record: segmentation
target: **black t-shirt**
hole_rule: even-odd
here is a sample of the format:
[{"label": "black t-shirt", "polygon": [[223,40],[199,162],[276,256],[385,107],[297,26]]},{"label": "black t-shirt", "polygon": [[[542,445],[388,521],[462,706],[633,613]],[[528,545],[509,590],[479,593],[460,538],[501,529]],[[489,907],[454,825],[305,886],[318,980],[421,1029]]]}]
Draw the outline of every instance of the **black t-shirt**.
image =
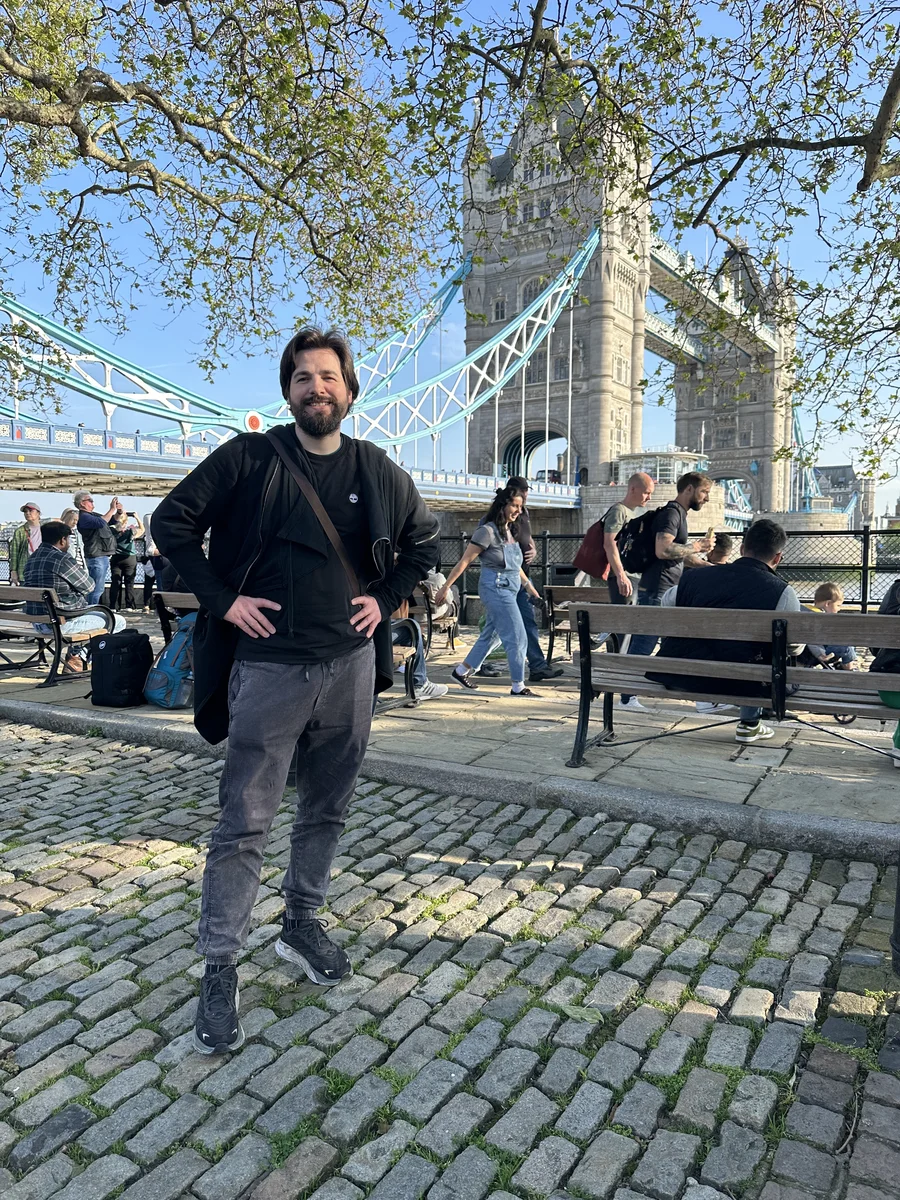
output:
[{"label": "black t-shirt", "polygon": [[[236,650],[237,660],[311,664],[349,655],[368,639],[350,626],[350,617],[360,610],[351,604],[350,586],[344,569],[310,507],[303,501],[312,550],[292,527],[290,538],[285,536],[292,512],[275,512],[262,552],[242,590],[244,594],[276,600],[282,606],[280,612],[265,611],[276,630],[275,636],[254,639],[240,632]],[[368,522],[361,494],[356,442],[342,434],[340,449],[328,455],[307,454],[297,441],[296,450],[299,465],[312,482],[343,543],[363,589],[374,573]],[[290,494],[300,503],[295,484],[290,485]]]},{"label": "black t-shirt", "polygon": [[[677,584],[682,574],[683,568],[682,560],[657,559],[641,574],[640,589],[658,597],[669,588]],[[687,513],[677,501],[671,501],[658,512],[653,524],[654,539],[658,534],[673,534],[675,543],[684,545],[688,543]]]}]

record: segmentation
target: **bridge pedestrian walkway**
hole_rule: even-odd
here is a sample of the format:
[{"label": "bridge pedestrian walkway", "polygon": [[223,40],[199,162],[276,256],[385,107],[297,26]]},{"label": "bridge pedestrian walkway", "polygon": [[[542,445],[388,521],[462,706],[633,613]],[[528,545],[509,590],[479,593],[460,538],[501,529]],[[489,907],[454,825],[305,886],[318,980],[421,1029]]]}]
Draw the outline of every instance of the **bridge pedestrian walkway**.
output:
[{"label": "bridge pedestrian walkway", "polygon": [[[366,775],[468,795],[495,795],[539,805],[564,794],[587,811],[591,806],[651,817],[660,810],[701,826],[710,819],[739,830],[750,825],[793,830],[799,839],[817,823],[839,842],[852,822],[881,824],[886,846],[894,835],[887,827],[898,821],[897,776],[887,759],[789,721],[777,727],[775,739],[758,746],[736,746],[731,723],[713,727],[685,702],[661,700],[647,713],[616,712],[620,744],[590,748],[584,768],[566,769],[573,742],[578,698],[576,669],[567,664],[564,678],[534,686],[541,698],[527,702],[510,698],[508,678],[480,679],[478,692],[466,692],[452,684],[447,696],[411,709],[401,707],[375,716],[366,767]],[[94,707],[86,696],[90,682],[77,677],[53,689],[36,689],[39,674],[0,675],[0,718],[100,736],[106,733],[156,745],[190,747],[195,737],[189,713],[155,709],[107,710]],[[429,678],[448,683],[451,669],[474,639],[475,630],[464,629],[461,650],[452,655],[437,648],[428,662]],[[873,721],[858,721],[846,733],[889,750],[892,729]],[[647,730],[686,730],[683,736],[655,742],[631,741]],[[129,622],[145,629],[158,642],[158,629],[151,617],[129,617]]]}]

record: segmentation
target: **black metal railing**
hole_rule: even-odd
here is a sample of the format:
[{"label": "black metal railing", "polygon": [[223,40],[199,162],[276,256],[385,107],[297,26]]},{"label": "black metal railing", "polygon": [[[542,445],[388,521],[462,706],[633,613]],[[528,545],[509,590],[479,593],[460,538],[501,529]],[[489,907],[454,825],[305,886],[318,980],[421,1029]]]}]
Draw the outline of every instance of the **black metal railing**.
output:
[{"label": "black metal railing", "polygon": [[[803,603],[811,603],[818,584],[834,581],[842,587],[846,603],[859,607],[862,612],[878,607],[894,580],[900,576],[900,530],[874,530],[867,526],[863,529],[788,533],[788,545],[778,573],[793,585]],[[571,583],[576,575],[572,561],[582,540],[581,534],[555,534],[546,531],[533,534],[537,553],[529,571],[537,586]],[[458,535],[441,537],[441,568],[445,573],[460,559],[469,539],[468,531]],[[466,570],[460,584],[463,594],[477,595],[479,569],[477,561]],[[704,537],[706,530],[699,530],[692,537]],[[734,534],[736,543],[741,535]]]},{"label": "black metal railing", "polygon": [[[859,607],[862,612],[878,607],[894,580],[900,576],[900,530],[874,530],[868,527],[847,531],[791,532],[779,574],[794,586],[802,602],[811,603],[817,586],[823,582],[836,582],[843,588],[846,603]],[[537,587],[570,584],[576,575],[573,560],[582,539],[582,534],[555,534],[545,531],[533,534],[537,553],[529,571]],[[469,531],[441,538],[441,569],[446,573],[461,557],[469,540]],[[459,590],[465,595],[477,595],[480,570],[477,561],[465,571]],[[9,540],[0,541],[0,584],[9,582]],[[135,584],[143,584],[144,572],[140,559],[145,552],[144,538],[135,538],[138,561]],[[706,530],[699,530],[692,537],[703,537]]]},{"label": "black metal railing", "polygon": [[[0,583],[9,583],[9,539],[0,539]],[[144,569],[141,559],[145,554],[145,539],[136,537],[134,540],[137,563],[135,585],[143,585],[144,579]],[[106,583],[110,582],[110,576],[108,572]]]}]

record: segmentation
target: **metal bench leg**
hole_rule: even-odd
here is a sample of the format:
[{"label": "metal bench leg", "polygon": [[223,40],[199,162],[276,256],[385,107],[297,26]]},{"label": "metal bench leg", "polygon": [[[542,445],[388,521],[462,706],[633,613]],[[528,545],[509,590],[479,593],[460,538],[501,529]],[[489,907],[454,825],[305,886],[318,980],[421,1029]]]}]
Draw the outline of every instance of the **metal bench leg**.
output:
[{"label": "metal bench leg", "polygon": [[552,664],[555,638],[555,631],[554,622],[551,616],[549,630],[548,651],[547,649],[546,661],[548,666]]},{"label": "metal bench leg", "polygon": [[584,764],[584,753],[588,730],[591,703],[594,697],[591,675],[590,640],[589,617],[584,611],[577,613],[577,626],[579,638],[580,662],[580,683],[578,719],[572,755],[566,764],[569,768],[578,768]]},{"label": "metal bench leg", "polygon": [[60,626],[54,623],[51,627],[53,635],[54,648],[50,671],[46,680],[37,685],[37,688],[50,688],[58,685],[58,674],[62,664],[63,642]]},{"label": "metal bench leg", "polygon": [[416,694],[412,666],[412,659],[411,657],[406,660],[404,672],[405,680],[405,689],[407,701],[406,707],[413,707],[417,706],[419,702]]}]

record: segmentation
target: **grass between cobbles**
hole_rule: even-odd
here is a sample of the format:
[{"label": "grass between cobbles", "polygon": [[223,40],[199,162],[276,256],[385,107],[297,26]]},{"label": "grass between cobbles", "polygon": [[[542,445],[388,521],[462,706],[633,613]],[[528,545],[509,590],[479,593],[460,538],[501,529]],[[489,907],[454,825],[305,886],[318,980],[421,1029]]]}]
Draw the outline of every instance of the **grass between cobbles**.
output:
[{"label": "grass between cobbles", "polygon": [[314,1115],[304,1119],[289,1133],[268,1135],[268,1140],[272,1150],[272,1160],[274,1168],[280,1167],[298,1145],[307,1138],[318,1134],[321,1123],[321,1117]]},{"label": "grass between cobbles", "polygon": [[[669,1108],[674,1107],[681,1089],[691,1069],[702,1060],[702,1044],[693,1049],[689,1058],[675,1076],[665,1077],[644,1077],[661,1088],[669,1102]],[[502,1189],[509,1186],[512,1178],[525,1156],[517,1156],[509,1155],[485,1143],[482,1148],[503,1168],[495,1180],[493,1187]],[[281,1135],[280,1149],[276,1149],[277,1136],[269,1139],[273,1146],[273,1159],[276,1165],[280,1165],[296,1145],[315,1130],[311,1127],[304,1128],[305,1122],[289,1135]],[[519,1021],[536,1005],[558,1012],[562,1016],[567,1015],[555,1006],[542,1002],[540,989],[529,988],[529,1001],[521,1011],[503,1023],[505,1033]],[[593,1037],[598,1041],[604,1042],[613,1036],[615,1028],[631,1011],[641,1003],[655,1003],[645,1000],[639,994],[602,1030],[597,1030]],[[342,1096],[355,1081],[340,1073],[326,1069],[324,1073],[328,1087],[329,1100]],[[721,1120],[733,1093],[739,1082],[748,1072],[735,1068],[711,1068],[728,1075],[729,1079],[717,1119]],[[785,957],[766,950],[765,945],[769,935],[765,932],[756,939],[752,954],[743,962],[741,975],[745,975],[757,957]],[[471,1017],[462,1030],[452,1036],[438,1057],[446,1057],[465,1035],[483,1018],[483,1014],[477,1013]],[[386,1068],[375,1068],[373,1073],[390,1082],[395,1093],[409,1080]],[[284,993],[280,988],[270,987],[266,989],[265,999],[268,1007],[283,1012]],[[581,925],[582,914],[573,913],[572,918],[563,928],[568,928],[573,924],[580,924],[590,945],[590,939],[600,940],[604,930],[595,929],[588,925]],[[541,936],[533,929],[533,923],[529,922],[512,941],[516,943],[521,943]],[[613,962],[613,967],[624,965],[631,956],[633,948],[617,952]],[[556,1049],[547,1041],[538,1048],[539,1055],[546,1061]],[[395,1115],[387,1104],[375,1117],[381,1122],[391,1121]],[[361,1030],[377,1037],[378,1021],[371,1020]],[[445,1165],[419,1147],[413,1147],[414,1152],[440,1165]],[[554,981],[572,973],[569,963],[559,968]],[[791,1099],[790,1093],[779,1096],[779,1108],[783,1103],[785,1116]],[[655,1007],[672,1014],[678,1011],[677,1006],[656,1003]],[[613,1123],[606,1126],[633,1138],[634,1134],[629,1130],[617,1126]],[[679,944],[685,937],[690,936],[689,930],[679,930],[674,943]],[[709,963],[705,962],[692,973],[692,983]],[[458,987],[464,987],[475,973],[475,969],[470,969],[467,979],[460,981]],[[771,1122],[773,1130],[779,1128],[777,1117],[779,1111],[777,1108]],[[648,925],[644,932],[644,938],[660,922],[656,921]],[[204,1147],[196,1147],[208,1160],[211,1156],[209,1150]],[[682,1003],[687,999],[694,998],[690,987],[682,997]],[[763,1036],[764,1030],[754,1030],[754,1038],[756,1042]],[[435,899],[433,903],[435,907],[445,902],[445,897]],[[516,1100],[512,1096],[502,1111],[506,1111]],[[517,971],[521,969],[529,959],[524,959],[515,966]],[[215,1161],[226,1151],[217,1147]],[[369,1140],[371,1135],[364,1134],[360,1141],[360,1145]],[[472,1144],[478,1144],[479,1136],[483,1142],[483,1135],[477,1135]],[[302,1003],[315,1003],[314,997],[310,997]],[[345,944],[349,945],[358,940],[354,936]],[[540,945],[535,947],[535,953],[546,947]],[[856,1052],[854,1056],[859,1058],[861,1054],[872,1053],[868,1052]],[[509,986],[517,981],[513,979],[502,986]],[[591,987],[594,981],[588,980],[585,987]],[[626,1174],[627,1179],[636,1164],[636,1162]],[[785,1080],[779,1079],[780,1086],[786,1086]],[[117,913],[122,913],[122,906],[117,906]],[[313,1118],[316,1128],[318,1128],[318,1118]],[[545,1134],[555,1131],[548,1129],[541,1132]],[[844,1046],[834,1048],[847,1052]],[[582,1080],[586,1075],[586,1070],[581,1072]],[[656,1041],[661,1036],[661,1029],[656,1036]],[[559,1103],[564,1104],[566,1099],[560,1098]],[[101,1086],[101,1081],[96,1081],[96,1087]],[[711,943],[711,954],[714,948],[715,943]],[[424,980],[430,971],[421,976]],[[417,919],[421,920],[427,914],[423,914]],[[141,1057],[153,1057],[149,1053]],[[830,1045],[825,1039],[818,1039]],[[245,1129],[237,1136],[243,1136]],[[572,1191],[572,1195],[577,1195],[577,1191]],[[619,919],[627,915],[622,913]],[[709,1140],[710,1134],[704,1134]],[[705,1044],[705,1038],[700,1041]],[[298,1003],[297,1008],[303,1005]]]},{"label": "grass between cobbles", "polygon": [[807,1028],[804,1032],[803,1045],[811,1047],[822,1045],[827,1048],[854,1058],[858,1062],[868,1071],[875,1072],[881,1072],[882,1068],[878,1062],[877,1051],[879,1047],[873,1048],[868,1046],[863,1048],[851,1047],[830,1040],[823,1036],[815,1030]]}]

